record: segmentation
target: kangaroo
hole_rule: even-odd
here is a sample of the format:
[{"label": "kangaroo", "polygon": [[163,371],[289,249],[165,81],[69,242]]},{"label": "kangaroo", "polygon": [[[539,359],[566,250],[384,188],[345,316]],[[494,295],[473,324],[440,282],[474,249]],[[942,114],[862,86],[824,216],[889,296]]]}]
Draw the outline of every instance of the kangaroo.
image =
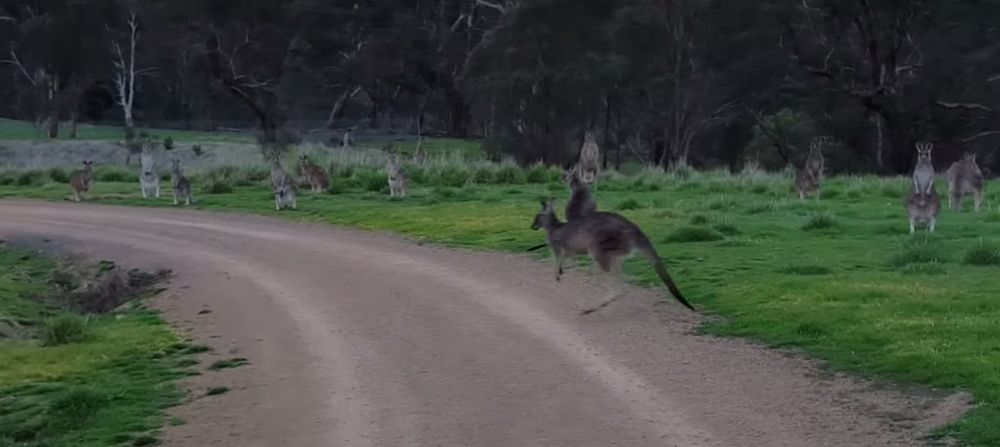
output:
[{"label": "kangaroo", "polygon": [[393,153],[389,155],[387,167],[388,181],[390,188],[390,196],[396,198],[401,198],[406,196],[406,190],[408,178],[399,158],[398,154]]},{"label": "kangaroo", "polygon": [[172,159],[171,180],[173,195],[173,205],[176,206],[179,202],[178,198],[184,198],[185,202],[185,206],[190,206],[194,201],[191,185],[188,179],[183,175],[179,159]]},{"label": "kangaroo", "polygon": [[[622,216],[615,213],[597,212],[580,219],[564,223],[559,220],[552,201],[541,201],[541,210],[536,216],[531,226],[533,230],[544,229],[555,261],[555,280],[560,281],[563,271],[562,266],[566,256],[589,255],[604,273],[616,276],[624,259],[638,252],[650,262],[661,279],[676,300],[689,309],[694,310],[693,306],[681,294],[651,242],[638,226]],[[595,312],[609,305],[621,297],[621,292],[615,292],[608,300],[601,304],[583,311],[585,315]]]},{"label": "kangaroo", "polygon": [[946,173],[949,191],[949,207],[957,211],[961,212],[961,202],[965,195],[972,195],[974,199],[974,205],[976,213],[980,212],[984,194],[984,176],[977,163],[975,154],[967,152],[964,156],[963,160],[953,163]]},{"label": "kangaroo", "polygon": [[815,194],[816,200],[820,199],[820,191],[824,167],[824,161],[822,153],[822,140],[817,138],[810,143],[810,150],[803,167],[796,171],[795,182],[796,191],[799,195],[800,199],[804,201],[806,195]]},{"label": "kangaroo", "polygon": [[419,142],[413,155],[413,160],[416,165],[422,165],[426,158],[424,151],[422,151]]},{"label": "kangaroo", "polygon": [[921,194],[929,194],[934,182],[935,172],[932,162],[931,152],[933,148],[933,143],[918,143],[915,144],[918,155],[917,158],[917,163],[913,171],[914,191]]},{"label": "kangaroo", "polygon": [[909,220],[910,230],[910,234],[914,233],[917,224],[926,225],[929,231],[933,233],[935,230],[936,220],[940,212],[941,206],[939,197],[933,185],[931,185],[929,192],[920,192],[915,189],[908,194],[905,203]]},{"label": "kangaroo", "polygon": [[326,171],[321,167],[310,162],[307,155],[303,154],[299,156],[300,164],[300,173],[308,182],[311,188],[311,192],[316,193],[322,192],[324,190],[329,186],[329,177]]},{"label": "kangaroo", "polygon": [[92,167],[93,161],[82,161],[83,169],[76,171],[72,174],[70,184],[74,194],[74,200],[79,203],[82,200],[81,193],[89,193],[92,181],[93,172]]},{"label": "kangaroo", "polygon": [[148,198],[151,196],[160,197],[160,176],[156,169],[154,156],[150,150],[144,149],[141,156],[140,186],[143,198]]},{"label": "kangaroo", "polygon": [[279,160],[275,159],[272,164],[271,177],[275,201],[276,212],[286,208],[297,209],[297,189],[294,179],[286,173]]},{"label": "kangaroo", "polygon": [[564,179],[570,187],[571,195],[566,207],[566,217],[568,221],[576,220],[597,212],[597,205],[593,198],[587,185],[581,178],[579,167],[577,167],[565,172]]},{"label": "kangaroo", "polygon": [[600,153],[599,147],[593,134],[589,130],[585,134],[584,142],[581,148],[577,168],[582,181],[586,184],[593,184],[596,180],[599,171]]},{"label": "kangaroo", "polygon": [[[597,206],[586,184],[580,179],[578,166],[564,172],[564,179],[570,187],[571,195],[565,210],[567,220],[572,221],[581,219],[597,212]],[[539,244],[526,250],[530,252],[538,250],[547,246],[547,244]]]}]

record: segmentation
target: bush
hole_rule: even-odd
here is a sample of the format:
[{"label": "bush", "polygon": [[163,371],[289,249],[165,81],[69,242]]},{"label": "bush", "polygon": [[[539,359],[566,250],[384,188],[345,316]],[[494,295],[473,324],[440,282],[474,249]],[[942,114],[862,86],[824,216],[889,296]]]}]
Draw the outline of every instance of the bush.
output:
[{"label": "bush", "polygon": [[224,179],[218,178],[208,178],[202,188],[202,193],[210,195],[217,194],[229,194],[234,192],[234,188],[230,182]]},{"label": "bush", "polygon": [[556,167],[549,167],[540,163],[532,166],[527,172],[525,178],[528,183],[537,184],[543,184],[563,181],[562,180],[562,171]]},{"label": "bush", "polygon": [[734,236],[738,235],[742,233],[739,229],[730,223],[721,222],[713,225],[712,228],[724,235],[729,236]]},{"label": "bush", "polygon": [[501,184],[523,184],[527,183],[527,176],[524,170],[515,165],[503,165],[495,174],[495,182]]},{"label": "bush", "polygon": [[46,176],[44,172],[39,170],[22,171],[17,177],[15,182],[17,186],[40,186],[46,183]]},{"label": "bush", "polygon": [[634,199],[626,199],[618,205],[617,209],[622,211],[635,210],[641,208],[641,204]]},{"label": "bush", "polygon": [[44,323],[40,337],[43,346],[56,346],[86,341],[89,335],[88,320],[81,316],[72,314],[65,314],[48,320]]},{"label": "bush", "polygon": [[810,217],[810,219],[802,226],[802,230],[809,231],[827,229],[832,228],[837,226],[837,222],[834,216],[826,213],[816,213]]},{"label": "bush", "polygon": [[163,140],[163,146],[165,151],[170,151],[174,149],[174,140],[172,137],[168,136]]},{"label": "bush", "polygon": [[429,184],[436,186],[462,187],[472,179],[474,174],[465,168],[454,165],[447,165],[433,171],[429,176]]},{"label": "bush", "polygon": [[14,171],[5,171],[0,174],[0,186],[10,186],[15,184],[17,177],[17,173]]},{"label": "bush", "polygon": [[372,192],[379,192],[388,187],[388,181],[387,174],[374,168],[358,168],[354,170],[351,179],[353,184],[365,191]]},{"label": "bush", "polygon": [[137,182],[138,178],[137,174],[128,171],[123,168],[113,167],[106,167],[95,170],[94,179],[99,182]]},{"label": "bush", "polygon": [[890,260],[891,265],[898,267],[905,267],[912,264],[941,263],[948,262],[942,244],[936,239],[927,235],[917,235],[906,240],[900,249]]},{"label": "bush", "polygon": [[475,183],[482,184],[486,184],[493,183],[496,178],[493,171],[490,167],[486,166],[479,166],[475,171],[473,177]]},{"label": "bush", "polygon": [[691,217],[690,224],[695,225],[704,225],[708,223],[709,221],[707,217],[704,215],[698,214]]},{"label": "bush", "polygon": [[59,168],[53,167],[48,170],[47,174],[49,178],[53,181],[57,183],[68,184],[70,181],[70,176],[66,170]]},{"label": "bush", "polygon": [[59,431],[76,429],[85,426],[87,422],[91,420],[97,412],[108,404],[110,400],[110,396],[96,389],[81,387],[74,387],[67,390],[51,402],[46,412],[48,419],[49,428]]},{"label": "bush", "polygon": [[724,239],[722,234],[713,229],[696,226],[686,226],[677,229],[665,238],[665,242],[679,243],[696,242],[705,242],[718,241]]},{"label": "bush", "polygon": [[193,145],[192,148],[192,152],[193,152],[195,156],[199,156],[203,155],[204,152],[201,145]]},{"label": "bush", "polygon": [[978,244],[967,251],[964,258],[964,264],[985,266],[994,265],[1000,265],[1000,245],[995,242],[981,240]]},{"label": "bush", "polygon": [[334,195],[343,194],[349,191],[350,187],[350,182],[348,179],[338,178],[331,178],[329,184],[328,189],[328,193]]}]

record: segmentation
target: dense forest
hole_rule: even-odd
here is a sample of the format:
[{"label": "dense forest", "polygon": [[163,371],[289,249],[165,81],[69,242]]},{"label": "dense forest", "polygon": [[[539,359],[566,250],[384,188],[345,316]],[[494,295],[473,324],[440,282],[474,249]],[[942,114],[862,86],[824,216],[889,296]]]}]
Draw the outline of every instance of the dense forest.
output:
[{"label": "dense forest", "polygon": [[573,159],[587,129],[597,134],[609,166],[629,160],[669,167],[679,166],[780,169],[802,160],[813,136],[828,136],[827,162],[835,171],[901,173],[912,169],[915,141],[935,141],[935,160],[945,164],[972,150],[996,173],[1000,158],[994,151],[1000,141],[1000,0],[293,0],[0,0],[0,116],[33,121],[50,137],[72,138],[76,122],[116,123],[130,136],[137,127],[255,128],[265,155],[279,150],[297,134],[324,129],[361,129],[482,139],[493,154],[510,154],[519,160],[561,163]]}]

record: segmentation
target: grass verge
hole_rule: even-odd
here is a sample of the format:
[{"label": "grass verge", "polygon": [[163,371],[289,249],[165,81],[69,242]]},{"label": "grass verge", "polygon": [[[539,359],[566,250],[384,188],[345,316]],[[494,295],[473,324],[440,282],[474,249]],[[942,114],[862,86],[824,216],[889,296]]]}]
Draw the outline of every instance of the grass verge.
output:
[{"label": "grass verge", "polygon": [[61,289],[53,272],[59,271],[56,261],[31,253],[0,246],[0,327],[9,328],[0,332],[0,407],[0,447],[151,445],[157,442],[158,431],[163,424],[165,409],[179,402],[184,394],[173,383],[188,372],[174,363],[188,355],[189,347],[154,313],[138,306],[103,316],[84,317],[42,304],[35,298],[57,294]]},{"label": "grass verge", "polygon": [[[680,175],[646,172],[639,178],[610,174],[599,182],[595,196],[601,210],[618,210],[627,200],[643,206],[625,206],[621,213],[638,223],[656,244],[681,288],[695,304],[724,317],[704,328],[708,333],[751,338],[776,347],[797,348],[835,368],[866,377],[973,392],[978,406],[959,422],[942,430],[940,434],[956,436],[967,446],[1000,446],[1000,301],[996,297],[998,267],[982,260],[981,238],[1000,229],[1000,222],[985,215],[943,211],[935,237],[909,236],[901,200],[906,178],[833,177],[824,184],[824,191],[840,191],[817,202],[794,199],[790,178],[771,176],[749,178],[697,172]],[[537,183],[479,184],[462,174],[442,168],[415,176],[407,200],[389,201],[383,190],[384,175],[350,173],[358,179],[339,182],[336,194],[302,195],[297,212],[275,213],[270,192],[261,185],[234,186],[232,192],[200,196],[197,209],[246,212],[401,233],[422,241],[451,245],[518,252],[543,241],[543,234],[528,229],[540,198],[556,195],[562,207],[567,197],[566,188],[556,180]],[[97,202],[133,206],[169,206],[169,199],[143,200],[136,195],[134,183],[95,183],[94,194]],[[67,185],[50,182],[40,186],[11,186],[0,189],[0,195],[58,200],[68,197]],[[639,283],[653,286],[657,278],[639,260],[627,262],[624,269]],[[1000,190],[994,183],[987,191]]]}]

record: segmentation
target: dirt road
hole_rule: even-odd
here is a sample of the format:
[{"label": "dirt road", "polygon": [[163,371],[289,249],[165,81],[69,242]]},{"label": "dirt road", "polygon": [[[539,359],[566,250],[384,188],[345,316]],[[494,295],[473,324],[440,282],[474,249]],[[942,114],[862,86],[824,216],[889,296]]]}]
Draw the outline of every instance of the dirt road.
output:
[{"label": "dirt road", "polygon": [[387,235],[253,217],[180,211],[0,200],[0,239],[45,238],[52,244],[96,257],[146,267],[169,267],[177,273],[169,291],[157,302],[168,318],[214,349],[216,358],[245,357],[252,363],[244,368],[206,373],[187,382],[196,398],[209,386],[228,386],[234,390],[222,396],[196,399],[172,411],[187,423],[166,429],[166,446],[789,446],[917,446],[921,430],[954,416],[949,399],[906,396],[819,372],[811,363],[742,342],[692,335],[698,318],[666,298],[662,290],[631,289],[629,297],[595,315],[581,317],[578,311],[604,298],[605,291],[582,271],[573,271],[556,284],[547,265],[522,256],[424,247]]}]

